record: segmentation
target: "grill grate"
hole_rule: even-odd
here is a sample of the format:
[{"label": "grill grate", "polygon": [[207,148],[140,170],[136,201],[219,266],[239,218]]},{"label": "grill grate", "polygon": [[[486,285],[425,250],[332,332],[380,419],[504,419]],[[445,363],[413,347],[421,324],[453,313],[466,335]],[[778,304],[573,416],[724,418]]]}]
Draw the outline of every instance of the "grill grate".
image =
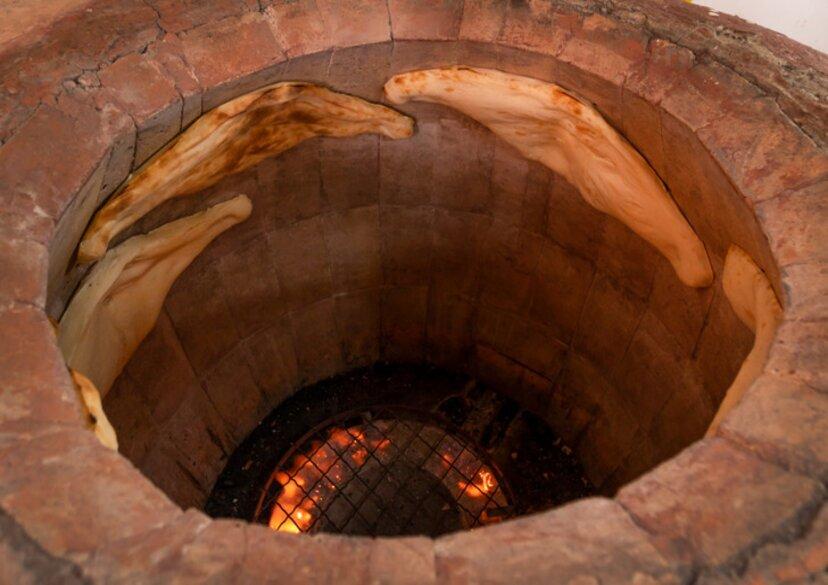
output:
[{"label": "grill grate", "polygon": [[432,536],[500,521],[513,515],[513,501],[500,473],[484,453],[459,433],[448,431],[431,415],[400,408],[385,408],[366,412],[350,413],[325,422],[298,441],[280,461],[262,493],[255,519],[278,531],[291,532],[329,532],[371,536],[423,534]]}]

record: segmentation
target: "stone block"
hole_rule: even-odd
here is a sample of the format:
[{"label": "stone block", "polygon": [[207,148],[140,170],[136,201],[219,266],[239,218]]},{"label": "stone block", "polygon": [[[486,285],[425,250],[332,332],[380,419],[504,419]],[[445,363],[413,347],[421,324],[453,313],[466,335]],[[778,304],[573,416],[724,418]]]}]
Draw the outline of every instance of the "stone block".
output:
[{"label": "stone block", "polygon": [[434,218],[434,228],[431,287],[442,295],[448,294],[470,296],[474,296],[479,286],[478,282],[482,248],[486,238],[491,221],[488,215],[436,208]]},{"label": "stone block", "polygon": [[782,195],[756,205],[755,211],[769,242],[776,261],[781,267],[804,262],[823,262],[828,261],[828,218],[828,196],[828,179],[800,192]]},{"label": "stone block", "polygon": [[541,236],[506,225],[499,221],[494,221],[489,231],[489,235],[484,244],[480,280],[481,284],[480,301],[482,305],[512,311],[523,315],[527,314],[531,304],[531,296],[535,273],[543,242]]},{"label": "stone block", "polygon": [[814,320],[828,314],[828,262],[816,262],[790,265],[781,269],[781,278],[783,294],[779,298],[789,318],[793,320]]},{"label": "stone block", "polygon": [[779,377],[766,374],[758,379],[747,392],[739,404],[724,421],[718,434],[756,453],[763,459],[774,462],[785,468],[810,476],[824,483],[828,474],[828,396],[789,378]]},{"label": "stone block", "polygon": [[172,287],[165,301],[165,306],[173,324],[176,333],[196,374],[201,374],[238,342],[239,337],[236,323],[230,308],[231,301],[227,297],[222,287],[216,285],[222,280],[215,264],[211,264],[199,270],[186,269]]},{"label": "stone block", "polygon": [[814,513],[825,495],[822,486],[808,478],[790,473],[753,457],[718,438],[697,443],[636,482],[622,489],[617,499],[655,539],[660,548],[711,569],[732,570],[739,566],[755,548],[773,538],[788,538],[799,531],[804,520]]},{"label": "stone block", "polygon": [[326,245],[330,255],[333,289],[334,293],[340,293],[378,287],[382,280],[380,217],[378,205],[372,205],[332,213],[323,217],[323,227]]},{"label": "stone block", "polygon": [[573,342],[573,347],[595,363],[602,371],[608,374],[615,371],[621,364],[629,344],[646,308],[645,304],[603,273],[598,272],[586,299],[581,320]]},{"label": "stone block", "polygon": [[7,305],[18,301],[28,303],[40,307],[46,307],[48,253],[44,245],[25,236],[27,234],[15,234],[0,225],[0,272],[3,276],[3,288],[0,292],[0,303]]},{"label": "stone block", "polygon": [[432,240],[435,213],[433,207],[408,207],[385,205],[380,207],[380,225],[382,240],[383,283],[387,285],[414,285],[427,283],[430,279],[432,251],[433,247]]},{"label": "stone block", "polygon": [[311,54],[329,49],[333,43],[330,30],[322,15],[317,0],[301,0],[297,2],[272,2],[263,12],[280,47],[289,58]]},{"label": "stone block", "polygon": [[342,211],[350,208],[376,204],[379,199],[379,137],[371,135],[365,135],[357,137],[344,139],[340,138],[321,138],[319,152],[321,167],[321,185],[326,205],[333,210]]},{"label": "stone block", "polygon": [[331,296],[333,289],[330,255],[325,241],[322,217],[315,217],[272,232],[268,234],[268,245],[279,280],[285,305],[290,311],[309,305]]},{"label": "stone block", "polygon": [[298,382],[298,368],[296,352],[293,343],[292,331],[288,317],[284,317],[240,342],[246,354],[247,364],[256,384],[264,396],[270,408],[275,407],[296,390]]},{"label": "stone block", "polygon": [[393,39],[398,40],[455,40],[459,33],[464,3],[453,0],[389,0],[388,3]]},{"label": "stone block", "polygon": [[380,346],[382,357],[385,361],[408,363],[420,363],[425,359],[426,327],[428,311],[428,288],[423,286],[383,288],[381,303],[381,335]]},{"label": "stone block", "polygon": [[460,39],[490,43],[497,40],[504,25],[507,12],[505,4],[499,0],[465,0],[459,34]]},{"label": "stone block", "polygon": [[812,322],[785,321],[778,329],[764,371],[783,376],[790,376],[821,392],[828,392],[828,328],[823,320]]},{"label": "stone block", "polygon": [[99,76],[106,98],[112,100],[119,107],[131,115],[137,128],[137,139],[133,164],[133,168],[138,167],[154,153],[178,134],[181,128],[183,102],[174,82],[165,73],[159,63],[143,55],[131,54],[116,61],[101,71]]},{"label": "stone block", "polygon": [[526,584],[548,582],[550,574],[561,583],[677,583],[689,577],[690,568],[687,563],[677,562],[659,551],[646,533],[637,526],[617,503],[606,499],[592,498],[573,503],[556,510],[526,517],[487,528],[487,538],[480,538],[473,532],[461,532],[436,540],[435,549],[438,582],[456,583],[473,582],[514,583]]},{"label": "stone block", "polygon": [[285,57],[264,15],[257,12],[237,17],[218,20],[181,34],[184,54],[204,90],[204,109],[208,110],[231,98],[266,84],[270,73]]},{"label": "stone block", "polygon": [[296,353],[300,387],[325,379],[343,370],[344,363],[341,342],[337,328],[335,304],[332,299],[326,299],[311,305],[307,305],[291,313],[290,318],[294,346]]},{"label": "stone block", "polygon": [[541,250],[535,278],[534,290],[530,312],[531,317],[552,327],[556,332],[557,337],[566,343],[570,343],[574,335],[593,280],[595,269],[591,262],[570,254],[554,243],[545,243]]},{"label": "stone block", "polygon": [[375,288],[341,295],[335,297],[336,324],[342,344],[344,364],[348,368],[365,367],[373,364],[380,358],[380,336],[381,292]]},{"label": "stone block", "polygon": [[388,9],[387,3],[382,0],[315,0],[328,26],[333,44],[340,48],[386,42],[391,40]]}]

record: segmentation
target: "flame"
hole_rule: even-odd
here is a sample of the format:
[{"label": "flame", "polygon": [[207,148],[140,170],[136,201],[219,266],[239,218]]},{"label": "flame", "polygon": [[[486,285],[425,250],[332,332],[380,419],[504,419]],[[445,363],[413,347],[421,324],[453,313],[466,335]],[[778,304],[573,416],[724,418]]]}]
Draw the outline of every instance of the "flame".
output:
[{"label": "flame", "polygon": [[487,468],[481,468],[476,475],[472,482],[458,482],[458,487],[472,498],[479,498],[492,494],[497,488],[497,482],[493,474]]},{"label": "flame", "polygon": [[[358,426],[348,428],[336,427],[329,430],[324,440],[312,441],[290,461],[290,466],[274,473],[272,481],[278,482],[280,488],[268,522],[270,528],[276,532],[299,533],[311,530],[318,516],[328,502],[337,494],[337,486],[357,473],[371,458],[375,458],[392,446],[392,441],[387,437],[382,436],[383,430],[373,428],[372,432]],[[492,501],[491,497],[498,489],[498,481],[488,466],[480,466],[480,459],[457,441],[447,440],[434,449],[436,457],[430,460],[439,464],[436,469],[432,467],[431,471],[449,486],[454,479],[446,474],[451,473],[474,478],[470,481],[459,481],[456,497],[488,498],[484,505],[487,509]],[[494,517],[490,518],[486,510],[480,510],[480,522],[485,523],[500,521]],[[439,474],[439,467],[444,468],[443,472]]]}]

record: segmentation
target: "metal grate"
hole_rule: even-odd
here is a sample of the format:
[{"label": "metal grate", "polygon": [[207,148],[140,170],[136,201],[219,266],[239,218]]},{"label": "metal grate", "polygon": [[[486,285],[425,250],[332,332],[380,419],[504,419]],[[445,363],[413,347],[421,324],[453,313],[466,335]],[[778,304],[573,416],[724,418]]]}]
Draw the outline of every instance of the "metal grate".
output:
[{"label": "metal grate", "polygon": [[469,440],[440,426],[440,422],[426,414],[399,408],[386,408],[369,412],[351,413],[326,422],[303,437],[281,460],[262,493],[254,520],[270,525],[273,530],[289,532],[332,532],[357,535],[381,536],[421,534],[432,536],[500,521],[512,515],[513,507],[509,488],[492,462]]}]

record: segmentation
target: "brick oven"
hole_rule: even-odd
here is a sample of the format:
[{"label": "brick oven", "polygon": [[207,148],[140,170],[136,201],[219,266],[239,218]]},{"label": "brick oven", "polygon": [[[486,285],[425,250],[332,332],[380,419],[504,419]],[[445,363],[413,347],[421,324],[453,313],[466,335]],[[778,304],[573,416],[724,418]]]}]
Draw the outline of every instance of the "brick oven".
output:
[{"label": "brick oven", "polygon": [[0,43],[0,580],[15,583],[776,583],[815,580],[826,570],[828,449],[826,258],[828,57],[771,31],[676,0],[298,0],[73,0],[38,3]]}]

